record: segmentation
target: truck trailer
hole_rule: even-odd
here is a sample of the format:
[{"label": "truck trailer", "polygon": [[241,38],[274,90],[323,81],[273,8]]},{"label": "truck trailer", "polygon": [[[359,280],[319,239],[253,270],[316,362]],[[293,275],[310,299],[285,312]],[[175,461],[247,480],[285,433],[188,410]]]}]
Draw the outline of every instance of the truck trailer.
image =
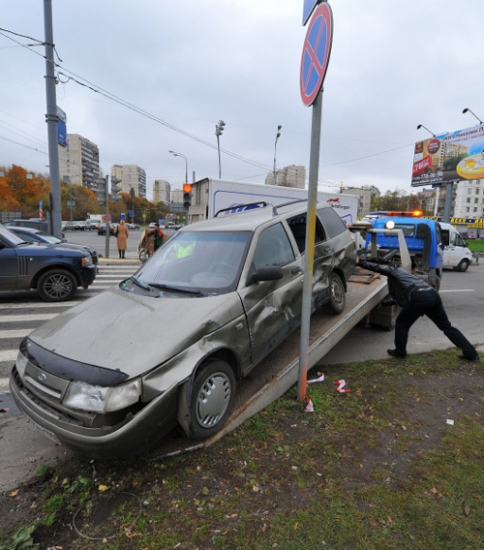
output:
[{"label": "truck trailer", "polygon": [[[188,224],[198,222],[215,216],[219,211],[224,210],[221,215],[228,215],[255,207],[264,203],[275,206],[295,200],[308,200],[308,190],[302,189],[261,184],[253,184],[207,178],[192,183],[191,202],[188,212]],[[323,192],[318,192],[317,203],[325,203],[331,206],[340,216],[347,226],[355,222],[357,218],[358,197],[354,195]]]}]

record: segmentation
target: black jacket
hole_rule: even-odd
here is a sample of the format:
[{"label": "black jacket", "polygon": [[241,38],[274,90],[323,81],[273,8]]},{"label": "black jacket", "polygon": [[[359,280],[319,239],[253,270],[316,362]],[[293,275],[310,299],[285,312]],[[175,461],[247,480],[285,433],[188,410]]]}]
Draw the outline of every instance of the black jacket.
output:
[{"label": "black jacket", "polygon": [[389,292],[394,301],[387,299],[383,301],[383,305],[391,305],[391,303],[396,303],[402,308],[407,305],[410,292],[415,288],[426,288],[430,286],[419,278],[410,273],[402,267],[394,265],[378,264],[366,261],[358,262],[359,266],[365,269],[382,274],[388,277],[388,282]]}]

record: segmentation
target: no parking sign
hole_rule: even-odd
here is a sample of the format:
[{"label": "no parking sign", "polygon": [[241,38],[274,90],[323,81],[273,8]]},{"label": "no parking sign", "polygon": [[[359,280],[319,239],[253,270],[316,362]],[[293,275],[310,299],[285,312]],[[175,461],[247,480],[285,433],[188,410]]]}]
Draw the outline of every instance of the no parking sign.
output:
[{"label": "no parking sign", "polygon": [[306,106],[310,106],[314,102],[320,91],[325,77],[331,51],[333,30],[333,20],[331,7],[326,1],[316,9],[309,25],[304,43],[301,62],[300,79],[300,85],[301,95],[303,102]]}]

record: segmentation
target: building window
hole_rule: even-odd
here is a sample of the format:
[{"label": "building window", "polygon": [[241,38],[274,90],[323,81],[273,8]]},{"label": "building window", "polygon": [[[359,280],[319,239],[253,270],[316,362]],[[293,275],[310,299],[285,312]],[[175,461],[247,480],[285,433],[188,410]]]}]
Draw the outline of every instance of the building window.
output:
[{"label": "building window", "polygon": [[471,194],[472,193],[472,189],[470,188],[468,188],[468,194]]},{"label": "building window", "polygon": [[475,194],[478,195],[479,195],[479,190],[480,192],[479,188],[476,188],[475,190]]},{"label": "building window", "polygon": [[471,201],[470,197],[469,199],[468,197],[466,200],[467,203],[470,203]]},{"label": "building window", "polygon": [[469,207],[466,207],[466,213],[469,213],[470,209]]}]

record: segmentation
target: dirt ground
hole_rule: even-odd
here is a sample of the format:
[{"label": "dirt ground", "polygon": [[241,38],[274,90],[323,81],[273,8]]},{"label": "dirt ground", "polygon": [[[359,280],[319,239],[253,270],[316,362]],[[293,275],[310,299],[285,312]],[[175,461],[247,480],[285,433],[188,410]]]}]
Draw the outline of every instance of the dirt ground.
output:
[{"label": "dirt ground", "polygon": [[[413,375],[411,366],[401,369],[401,375],[389,378],[384,375],[353,381],[354,397],[366,405],[358,415],[372,418],[377,403],[382,405],[389,400],[388,411],[379,414],[386,421],[367,438],[363,432],[352,435],[332,429],[331,421],[323,415],[312,416],[300,411],[286,395],[276,414],[264,413],[274,418],[273,437],[254,437],[254,422],[246,435],[244,426],[203,452],[186,455],[177,461],[156,465],[164,471],[159,479],[147,479],[147,468],[153,468],[153,463],[125,463],[109,461],[95,463],[97,480],[116,479],[117,493],[101,507],[94,506],[87,526],[81,512],[82,505],[72,493],[72,499],[50,527],[40,526],[34,534],[34,541],[40,549],[97,548],[96,541],[82,536],[84,529],[108,540],[122,525],[122,519],[114,520],[111,512],[121,504],[134,516],[143,512],[148,492],[153,515],[164,512],[170,515],[170,529],[188,530],[191,516],[196,520],[199,501],[206,495],[225,498],[241,485],[244,468],[249,460],[257,485],[234,501],[240,509],[233,512],[237,515],[242,510],[252,510],[254,514],[254,529],[261,530],[260,513],[267,519],[274,514],[289,513],[309,502],[321,485],[335,479],[343,491],[384,482],[375,476],[375,469],[391,464],[392,484],[408,478],[410,468],[424,452],[440,447],[444,435],[451,426],[457,426],[463,417],[484,419],[484,373],[473,364],[461,363],[454,370]],[[52,484],[52,476],[41,479],[26,481],[17,491],[0,496],[0,529],[33,525],[45,503],[45,489]],[[298,472],[305,481],[305,489],[301,492],[300,483],[287,474],[288,464],[293,464],[294,453],[274,452],[274,448],[283,449],[287,446],[304,449],[309,467]],[[66,463],[61,475],[72,480],[78,476],[79,460]],[[181,465],[185,470],[183,482],[167,489],[161,478],[176,477]],[[183,517],[172,510],[175,501],[186,503]],[[81,463],[87,472],[94,462],[81,458]],[[229,528],[230,519],[220,519],[220,529]],[[134,482],[137,468],[144,470],[139,483]],[[160,488],[160,496],[153,497],[155,486]],[[319,445],[323,433],[325,442],[324,451]],[[239,443],[245,437],[251,443],[245,446]],[[179,549],[193,547],[181,542]],[[138,548],[128,545],[115,548]],[[200,463],[203,476],[197,471]],[[208,542],[201,548],[210,548]]]}]

